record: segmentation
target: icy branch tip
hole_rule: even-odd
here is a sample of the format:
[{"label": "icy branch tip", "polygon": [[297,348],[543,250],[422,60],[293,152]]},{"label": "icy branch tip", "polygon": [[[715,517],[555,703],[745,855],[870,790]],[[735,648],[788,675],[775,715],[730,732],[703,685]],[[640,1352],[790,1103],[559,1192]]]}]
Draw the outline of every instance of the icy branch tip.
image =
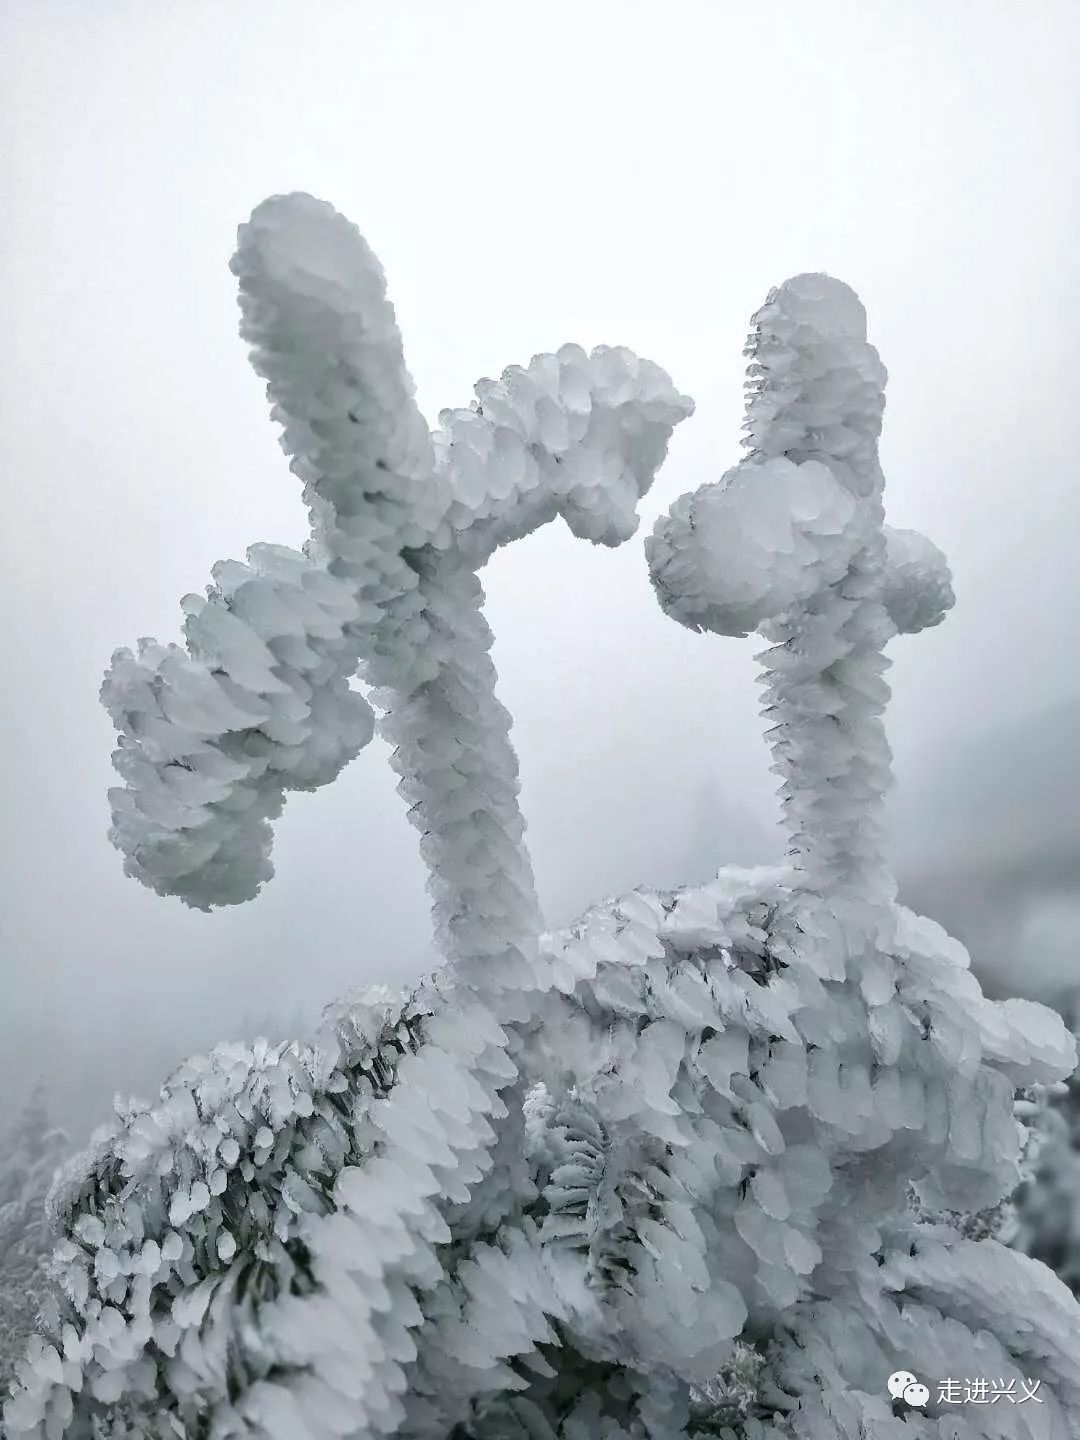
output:
[{"label": "icy branch tip", "polygon": [[790,278],[771,291],[764,305],[755,315],[752,323],[776,334],[786,333],[790,339],[799,328],[811,332],[819,340],[856,340],[865,342],[867,337],[867,319],[865,310],[855,291],[845,283],[823,273],[805,273]]},{"label": "icy branch tip", "polygon": [[254,209],[249,220],[238,227],[237,249],[229,267],[241,280],[260,272],[267,278],[294,283],[303,276],[316,283],[333,283],[351,291],[363,276],[381,292],[385,281],[381,265],[356,226],[329,204],[308,194],[299,192],[267,198]]}]

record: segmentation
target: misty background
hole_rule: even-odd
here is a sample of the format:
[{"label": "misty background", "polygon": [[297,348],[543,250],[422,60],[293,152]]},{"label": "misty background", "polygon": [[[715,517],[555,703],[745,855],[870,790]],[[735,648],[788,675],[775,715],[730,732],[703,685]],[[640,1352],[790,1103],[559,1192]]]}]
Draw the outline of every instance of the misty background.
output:
[{"label": "misty background", "polygon": [[[253,904],[204,916],[127,881],[106,838],[113,732],[96,696],[111,650],[143,636],[178,637],[181,595],[204,587],[212,564],[261,540],[300,545],[306,518],[240,340],[230,259],[237,225],[266,194],[305,188],[357,223],[385,266],[424,413],[468,402],[474,381],[564,342],[625,344],[663,365],[697,404],[643,508],[642,536],[671,501],[737,461],[747,320],[773,285],[796,272],[824,268],[858,289],[890,378],[882,453],[890,522],[922,530],[949,555],[959,604],[940,629],[894,642],[889,732],[896,758],[891,840],[905,898],[961,936],[989,990],[1049,997],[1077,983],[1080,924],[1080,566],[1077,101],[1080,13],[1073,3],[773,3],[420,3],[8,0],[0,5],[0,450],[4,488],[0,720],[0,1088],[13,1107],[44,1072],[56,1113],[78,1137],[106,1116],[113,1090],[150,1092],[186,1052],[267,1029],[294,1034],[351,985],[411,979],[433,962],[418,845],[378,742],[320,794],[291,797],[275,834],[276,877]],[[702,881],[719,865],[777,859],[776,804],[757,709],[755,642],[693,635],[663,617],[652,596],[639,537],[615,552],[593,549],[553,526],[499,554],[484,573],[502,697],[514,715],[531,849],[549,924],[632,885]]]}]

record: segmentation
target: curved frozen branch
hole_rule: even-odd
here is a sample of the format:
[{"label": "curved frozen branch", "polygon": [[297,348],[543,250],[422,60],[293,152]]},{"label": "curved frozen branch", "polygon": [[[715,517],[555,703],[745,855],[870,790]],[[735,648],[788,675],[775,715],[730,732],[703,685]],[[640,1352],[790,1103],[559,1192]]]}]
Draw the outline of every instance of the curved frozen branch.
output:
[{"label": "curved frozen branch", "polygon": [[304,485],[314,533],[306,557],[271,545],[252,548],[248,568],[227,561],[216,567],[208,599],[185,601],[187,651],[143,641],[138,655],[117,651],[101,695],[122,736],[114,760],[126,786],[112,791],[113,840],[125,855],[129,875],[201,909],[248,900],[272,874],[270,821],[279,815],[287,791],[325,784],[372,737],[372,712],[347,686],[389,603],[415,592],[417,577],[402,551],[427,539],[445,511],[426,425],[418,411],[380,267],[356,229],[329,206],[301,194],[267,200],[242,228],[233,268],[239,279],[243,330],[283,431],[282,443]]},{"label": "curved frozen branch", "polygon": [[333,779],[372,737],[374,717],[366,701],[347,685],[357,659],[347,628],[360,614],[351,588],[295,552],[272,546],[253,546],[246,566],[228,561],[216,566],[208,598],[186,597],[186,649],[143,639],[136,652],[117,650],[100,695],[121,737],[113,761],[126,786],[111,789],[112,841],[124,853],[126,872],[163,895],[178,895],[197,909],[249,900],[272,873],[270,821],[280,813],[287,791],[312,789]]},{"label": "curved frozen branch", "polygon": [[284,427],[280,442],[304,488],[319,556],[327,559],[335,573],[351,580],[363,599],[381,602],[416,585],[401,550],[424,543],[442,523],[447,499],[436,477],[428,427],[416,405],[413,383],[405,367],[401,338],[381,267],[355,226],[327,204],[300,193],[264,201],[241,228],[232,268],[240,284],[241,334],[249,344],[252,367],[266,380],[273,418]]},{"label": "curved frozen branch", "polygon": [[449,533],[410,556],[419,576],[420,614],[416,626],[380,648],[366,672],[388,709],[382,730],[396,747],[394,758],[414,823],[423,831],[441,949],[456,965],[478,958],[485,968],[476,982],[490,987],[492,956],[503,955],[503,984],[531,975],[521,947],[531,950],[541,927],[518,797],[518,766],[510,740],[510,717],[497,698],[489,651],[493,638],[482,614],[483,592],[475,572],[496,549],[562,514],[576,535],[613,546],[635,532],[637,503],[653,481],[675,424],[692,410],[661,369],[625,350],[598,349],[589,357],[577,346],[564,346],[556,355],[536,356],[527,368],[512,367],[497,381],[477,384],[478,408],[443,412],[435,446],[450,495]]},{"label": "curved frozen branch", "polygon": [[719,483],[680,500],[659,524],[648,549],[654,584],[664,610],[692,628],[740,635],[756,628],[773,646],[764,654],[766,717],[795,869],[804,888],[882,902],[896,894],[880,848],[880,819],[891,759],[881,719],[886,698],[884,645],[900,627],[916,629],[940,619],[951,597],[944,563],[932,548],[899,536],[887,554],[877,444],[884,405],[885,368],[867,339],[865,313],[853,290],[825,275],[800,275],[774,290],[753,320],[745,428],[749,457]]},{"label": "curved frozen branch", "polygon": [[598,347],[590,354],[570,343],[556,353],[535,356],[528,367],[508,367],[498,381],[482,380],[475,387],[477,399],[472,408],[443,411],[435,443],[454,498],[449,519],[458,534],[458,549],[479,564],[498,547],[561,515],[576,536],[607,546],[619,545],[637,532],[637,504],[650,487],[665,456],[674,426],[693,413],[693,402],[678,393],[663,369],[622,347]]},{"label": "curved frozen branch", "polygon": [[[347,685],[358,666],[388,702],[395,761],[425,843],[442,935],[456,956],[466,928],[484,953],[538,934],[539,918],[523,837],[508,717],[496,700],[480,586],[468,576],[496,547],[562,513],[577,535],[615,545],[636,528],[635,506],[661,462],[673,424],[691,410],[660,369],[622,349],[568,347],[479,385],[476,409],[447,413],[435,447],[416,405],[382,271],[357,230],[329,206],[301,194],[267,200],[242,228],[232,267],[240,282],[242,325],[312,516],[306,559],[270,546],[251,552],[251,571],[226,561],[205,601],[188,602],[187,651],[146,642],[137,656],[118,651],[102,694],[122,737],[115,761],[127,787],[112,791],[113,837],[135,878],[200,908],[248,900],[270,875],[271,826],[288,790],[326,783],[371,738],[370,712]],[[483,943],[475,927],[491,922]]]}]

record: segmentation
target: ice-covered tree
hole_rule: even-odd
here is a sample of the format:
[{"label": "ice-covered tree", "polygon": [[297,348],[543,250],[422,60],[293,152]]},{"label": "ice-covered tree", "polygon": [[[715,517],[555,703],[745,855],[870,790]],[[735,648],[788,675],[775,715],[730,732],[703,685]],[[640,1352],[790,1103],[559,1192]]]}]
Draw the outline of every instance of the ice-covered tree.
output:
[{"label": "ice-covered tree", "polygon": [[[113,834],[138,880],[203,907],[244,900],[269,876],[269,831],[288,790],[326,783],[371,735],[372,715],[348,682],[356,670],[372,689],[428,867],[443,969],[406,996],[374,991],[331,1008],[315,1044],[223,1047],[172,1075],[156,1104],[122,1113],[55,1199],[66,1233],[56,1256],[66,1309],[32,1344],[6,1417],[12,1434],[92,1436],[412,1437],[416,1440],[659,1440],[737,1433],[749,1440],[1072,1435],[1080,1433],[1080,1307],[1044,1265],[919,1215],[907,1196],[942,1214],[991,1207],[1018,1176],[1017,1087],[1057,1081],[1076,1061],[1061,1020],[1029,1002],[984,999],[960,944],[899,905],[877,838],[890,761],[882,723],[887,641],[940,621],[952,598],[945,562],[927,540],[884,527],[878,444],[885,376],[854,293],[826,276],[799,276],[774,291],[753,322],[747,458],[672,508],[648,543],[651,574],[664,610],[695,629],[765,636],[765,698],[789,841],[787,862],[773,869],[726,869],[704,887],[603,901],[563,933],[544,935],[523,836],[508,716],[497,701],[477,571],[494,548],[561,514],[576,535],[611,545],[629,537],[674,425],[691,411],[661,371],[623,351],[564,349],[479,385],[472,409],[444,413],[433,437],[416,412],[381,274],[356,232],[327,207],[296,196],[267,203],[242,230],[237,260],[245,330],[314,518],[304,555],[256,546],[246,567],[220,565],[206,599],[187,601],[186,645],[118,652],[104,694],[121,734]],[[981,1376],[1004,1392],[999,1406],[939,1397],[940,1381]],[[920,1377],[929,1394],[894,1403],[885,1382],[898,1369]]]},{"label": "ice-covered tree", "polygon": [[22,1358],[28,1338],[52,1293],[46,1265],[56,1239],[46,1207],[47,1196],[56,1172],[69,1147],[65,1133],[50,1123],[43,1082],[39,1082],[0,1144],[0,1395],[5,1394],[15,1374],[16,1362]]}]

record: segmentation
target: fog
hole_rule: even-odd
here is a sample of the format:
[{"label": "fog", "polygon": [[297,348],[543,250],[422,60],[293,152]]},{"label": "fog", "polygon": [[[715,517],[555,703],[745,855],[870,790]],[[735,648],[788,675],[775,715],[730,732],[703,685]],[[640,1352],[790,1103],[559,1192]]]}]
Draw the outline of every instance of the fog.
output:
[{"label": "fog", "polygon": [[[737,460],[746,323],[771,286],[793,272],[824,268],[858,289],[891,379],[882,451],[891,523],[922,529],[950,556],[959,604],[940,629],[894,642],[889,732],[896,758],[893,844],[906,891],[967,938],[994,989],[1047,995],[1072,982],[1080,824],[1075,758],[1078,719],[1080,359],[1076,75],[1080,14],[1070,0],[1024,5],[650,3],[242,3],[10,0],[0,8],[0,116],[5,204],[0,236],[0,434],[5,492],[0,778],[3,794],[0,1079],[12,1097],[45,1071],[62,1115],[77,1129],[103,1117],[112,1088],[148,1089],[186,1051],[264,1024],[289,1030],[353,984],[410,978],[432,962],[423,872],[383,748],[373,744],[323,793],[291,798],[276,833],[276,878],[251,905],[204,916],[128,882],[106,838],[112,728],[96,696],[111,651],[144,635],[177,638],[180,596],[204,587],[212,564],[260,540],[302,543],[306,516],[239,338],[230,257],[237,225],[264,195],[303,188],[331,201],[359,225],[385,266],[424,413],[467,402],[475,380],[566,341],[626,344],[661,363],[698,403],[643,509],[643,534],[674,498]],[[663,617],[651,593],[640,542],[601,552],[554,526],[498,555],[484,575],[503,700],[514,713],[531,850],[552,925],[607,892],[704,877],[716,864],[774,859],[780,842],[754,681],[756,642],[692,635]]]}]

